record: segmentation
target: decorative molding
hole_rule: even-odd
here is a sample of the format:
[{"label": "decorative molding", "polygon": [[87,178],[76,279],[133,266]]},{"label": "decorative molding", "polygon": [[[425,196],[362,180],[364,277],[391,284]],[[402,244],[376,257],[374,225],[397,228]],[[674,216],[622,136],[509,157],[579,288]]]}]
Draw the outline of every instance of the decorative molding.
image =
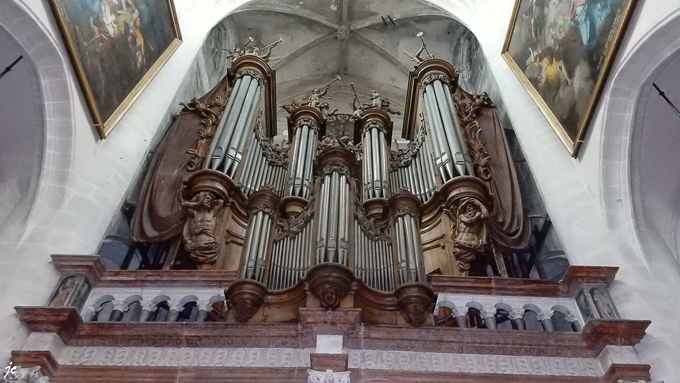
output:
[{"label": "decorative molding", "polygon": [[237,79],[241,78],[245,76],[249,76],[256,80],[260,86],[264,86],[265,83],[263,78],[262,75],[259,70],[254,69],[250,68],[242,68],[237,71],[235,75],[235,79]]},{"label": "decorative molding", "polygon": [[350,371],[338,372],[333,372],[332,370],[328,370],[324,372],[309,369],[308,372],[308,383],[350,383]]},{"label": "decorative molding", "polygon": [[567,376],[600,377],[605,374],[598,359],[551,357],[487,355],[448,353],[430,353],[403,351],[349,350],[349,369],[358,369],[408,371],[468,373],[479,374],[533,375],[546,376]]},{"label": "decorative molding", "polygon": [[292,367],[309,368],[312,349],[276,348],[189,348],[185,347],[177,348],[155,347],[70,347],[65,349],[58,361],[60,365],[99,366],[167,366],[177,367],[192,366],[247,367],[266,367],[270,368],[285,367]]}]

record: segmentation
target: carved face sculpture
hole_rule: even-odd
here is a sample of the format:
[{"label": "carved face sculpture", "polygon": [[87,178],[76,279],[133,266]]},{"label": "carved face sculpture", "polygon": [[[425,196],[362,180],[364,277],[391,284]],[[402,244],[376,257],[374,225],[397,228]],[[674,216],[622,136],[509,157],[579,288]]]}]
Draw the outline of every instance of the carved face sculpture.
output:
[{"label": "carved face sculpture", "polygon": [[423,304],[416,302],[411,304],[407,306],[405,311],[403,314],[408,323],[414,326],[420,326],[426,321],[428,313]]},{"label": "carved face sculpture", "polygon": [[210,193],[206,192],[201,192],[199,195],[200,201],[205,208],[211,208],[213,203],[214,198]]},{"label": "carved face sculpture", "polygon": [[332,286],[327,286],[322,289],[321,295],[321,302],[325,308],[333,308],[337,307],[340,302],[340,297],[338,292],[336,288]]}]

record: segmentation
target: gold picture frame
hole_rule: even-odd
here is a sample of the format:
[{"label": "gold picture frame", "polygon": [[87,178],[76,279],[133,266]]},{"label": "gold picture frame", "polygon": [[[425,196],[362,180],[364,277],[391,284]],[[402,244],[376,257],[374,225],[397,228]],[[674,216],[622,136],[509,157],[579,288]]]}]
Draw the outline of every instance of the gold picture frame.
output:
[{"label": "gold picture frame", "polygon": [[576,0],[553,2],[546,0],[516,0],[512,17],[502,52],[502,56],[536,103],[572,156],[576,157],[583,142],[622,40],[638,0]]},{"label": "gold picture frame", "polygon": [[106,138],[120,120],[182,43],[182,38],[173,0],[48,0],[55,18],[95,125],[101,139]]}]

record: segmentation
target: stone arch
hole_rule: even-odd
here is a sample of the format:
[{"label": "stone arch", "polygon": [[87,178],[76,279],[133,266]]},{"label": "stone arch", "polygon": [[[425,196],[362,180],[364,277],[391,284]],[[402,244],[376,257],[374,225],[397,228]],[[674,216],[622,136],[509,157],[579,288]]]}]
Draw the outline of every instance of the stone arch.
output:
[{"label": "stone arch", "polygon": [[609,228],[624,233],[631,246],[645,256],[645,252],[640,240],[639,230],[644,227],[644,218],[640,212],[641,207],[639,201],[635,201],[632,182],[639,175],[633,145],[636,134],[635,126],[641,123],[638,107],[646,96],[645,86],[665,64],[680,51],[680,36],[676,33],[680,28],[680,10],[676,10],[650,29],[621,61],[619,68],[612,76],[602,107],[603,113],[603,127],[601,141],[600,168],[601,198]]},{"label": "stone arch", "polygon": [[[31,217],[39,208],[58,209],[64,201],[74,156],[75,124],[73,105],[74,100],[68,62],[58,48],[60,44],[38,17],[21,1],[0,1],[0,28],[4,29],[18,44],[24,52],[24,58],[32,63],[36,70],[40,87],[40,101],[43,112],[44,145],[41,165],[35,171],[39,172],[36,190],[32,201],[27,204],[26,222],[30,222]],[[14,231],[13,238],[19,238],[23,233]],[[20,229],[26,228],[26,223]]]}]

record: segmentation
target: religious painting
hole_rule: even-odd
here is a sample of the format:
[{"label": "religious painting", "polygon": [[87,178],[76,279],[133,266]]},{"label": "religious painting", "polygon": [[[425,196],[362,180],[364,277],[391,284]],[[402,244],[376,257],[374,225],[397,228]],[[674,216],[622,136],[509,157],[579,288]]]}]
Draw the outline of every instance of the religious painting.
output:
[{"label": "religious painting", "polygon": [[572,156],[576,156],[583,141],[617,51],[637,0],[517,0],[503,50],[503,56],[549,121]]},{"label": "religious painting", "polygon": [[105,138],[182,42],[173,0],[49,0],[92,116],[101,138]]}]

